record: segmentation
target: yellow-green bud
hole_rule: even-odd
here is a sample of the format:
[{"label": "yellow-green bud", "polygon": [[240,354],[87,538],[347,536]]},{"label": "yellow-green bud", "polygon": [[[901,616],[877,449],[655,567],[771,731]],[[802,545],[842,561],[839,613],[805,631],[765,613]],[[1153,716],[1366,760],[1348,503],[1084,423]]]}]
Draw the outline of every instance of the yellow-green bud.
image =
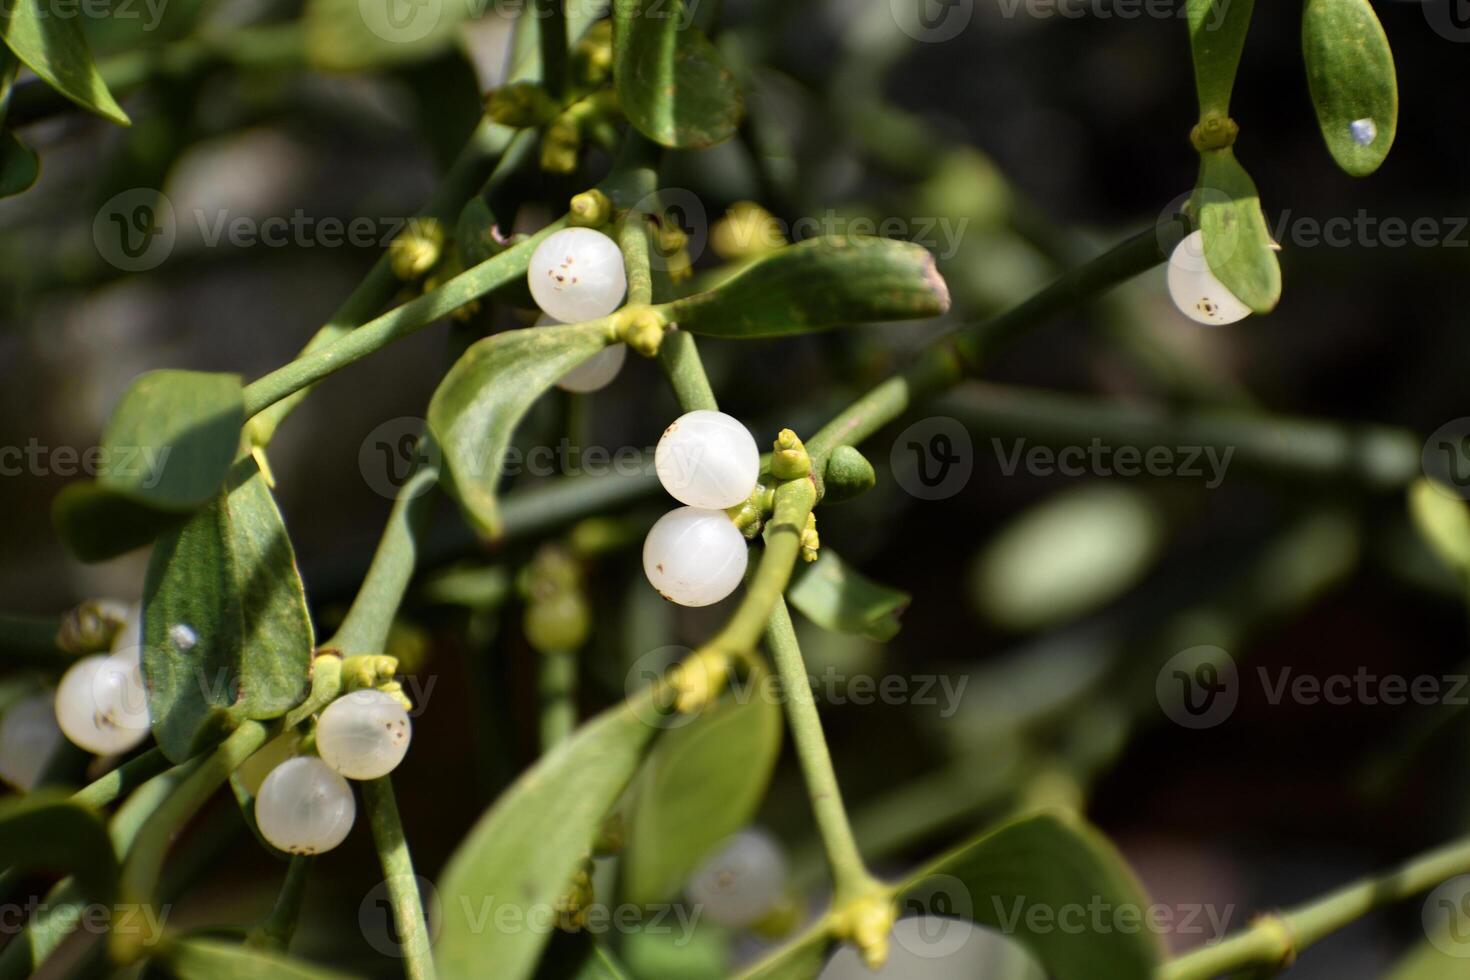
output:
[{"label": "yellow-green bud", "polygon": [[575,47],[573,57],[574,76],[586,87],[597,87],[610,77],[613,65],[612,20],[602,20],[593,25]]},{"label": "yellow-green bud", "polygon": [[772,474],[779,480],[791,480],[805,478],[811,474],[811,459],[799,437],[790,429],[782,429],[773,445],[775,450],[770,467]]},{"label": "yellow-green bud", "polygon": [[823,486],[824,490],[823,503],[840,503],[852,499],[871,489],[876,484],[876,475],[872,465],[855,447],[843,445],[836,448],[829,457],[825,467]]},{"label": "yellow-green bud", "polygon": [[569,209],[569,224],[579,227],[596,228],[606,224],[611,218],[613,211],[612,203],[605,193],[595,188],[572,197]]},{"label": "yellow-green bud", "polygon": [[814,513],[808,513],[806,524],[801,534],[800,542],[801,546],[801,558],[808,563],[816,561],[819,556],[820,540],[816,525],[816,517]]},{"label": "yellow-green bud", "polygon": [[578,650],[587,643],[591,630],[591,611],[578,591],[567,590],[548,598],[534,600],[526,606],[523,621],[525,635],[532,648],[543,654],[560,654]]},{"label": "yellow-green bud", "polygon": [[545,130],[542,142],[540,164],[543,171],[556,174],[570,174],[575,172],[582,141],[580,130],[574,122],[562,115]]},{"label": "yellow-green bud", "polygon": [[395,238],[389,248],[391,268],[396,276],[404,281],[416,279],[428,272],[437,264],[442,254],[445,236],[442,224],[433,218],[414,218]]},{"label": "yellow-green bud", "polygon": [[777,220],[760,205],[750,202],[739,202],[731,207],[711,231],[710,243],[718,255],[728,260],[751,259],[783,248],[787,243]]},{"label": "yellow-green bud", "polygon": [[486,94],[486,113],[492,121],[509,127],[522,128],[543,125],[555,117],[558,107],[541,85],[531,82],[517,82]]},{"label": "yellow-green bud", "polygon": [[107,600],[87,600],[69,612],[62,622],[56,638],[57,645],[69,654],[82,655],[108,651],[118,633],[124,627],[128,612],[127,608],[119,603]]},{"label": "yellow-green bud", "polygon": [[661,317],[649,307],[624,311],[625,315],[618,324],[618,337],[635,351],[647,357],[657,356],[665,331],[665,326]]},{"label": "yellow-green bud", "polygon": [[839,913],[837,930],[840,936],[855,945],[869,969],[878,970],[887,962],[889,948],[889,935],[896,919],[896,912],[890,900],[883,893],[875,893],[853,901]]}]

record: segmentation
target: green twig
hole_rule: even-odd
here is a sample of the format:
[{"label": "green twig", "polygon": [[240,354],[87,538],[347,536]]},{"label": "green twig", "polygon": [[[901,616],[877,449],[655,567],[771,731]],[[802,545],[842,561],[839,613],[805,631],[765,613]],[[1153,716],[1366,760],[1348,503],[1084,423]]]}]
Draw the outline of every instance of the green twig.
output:
[{"label": "green twig", "polygon": [[284,881],[274,906],[268,917],[248,934],[245,944],[261,948],[285,951],[289,946],[296,929],[304,899],[305,885],[314,862],[314,857],[297,855],[290,859]]},{"label": "green twig", "polygon": [[362,782],[360,786],[381,864],[403,955],[405,976],[412,980],[432,980],[435,973],[430,951],[429,935],[417,879],[402,828],[390,776]]},{"label": "green twig", "polygon": [[125,762],[72,795],[73,801],[88,807],[100,808],[130,793],[136,788],[170,767],[171,763],[156,746]]},{"label": "green twig", "polygon": [[538,32],[542,76],[542,80],[548,93],[558,99],[564,94],[568,81],[568,29],[563,0],[535,0],[532,11]]},{"label": "green twig", "polygon": [[1374,909],[1416,895],[1458,875],[1470,873],[1470,839],[1445,846],[1414,859],[1388,874],[1368,878],[1291,910],[1260,916],[1248,930],[1169,961],[1157,973],[1158,980],[1202,980],[1251,968],[1280,969],[1290,965],[1301,952],[1332,933],[1340,930]]},{"label": "green twig", "polygon": [[540,705],[540,745],[543,754],[570,736],[575,729],[577,721],[576,702],[577,670],[577,657],[573,651],[554,651],[539,654],[538,692]]}]

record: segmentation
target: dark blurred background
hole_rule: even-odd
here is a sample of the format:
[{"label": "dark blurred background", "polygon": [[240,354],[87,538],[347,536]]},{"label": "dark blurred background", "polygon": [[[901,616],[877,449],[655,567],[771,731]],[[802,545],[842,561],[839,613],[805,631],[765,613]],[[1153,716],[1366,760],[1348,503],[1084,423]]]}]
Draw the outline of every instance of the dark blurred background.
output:
[{"label": "dark blurred background", "polygon": [[[1079,800],[1133,861],[1157,901],[1180,908],[1205,902],[1241,929],[1254,911],[1288,905],[1462,833],[1470,824],[1463,779],[1464,711],[1443,705],[1273,703],[1255,670],[1440,677],[1466,673],[1465,616],[1456,581],[1411,535],[1401,492],[1231,470],[1218,488],[1184,477],[1137,481],[1008,473],[984,423],[985,391],[969,390],[920,408],[863,447],[879,470],[879,487],[860,501],[821,512],[823,542],[871,577],[914,596],[901,632],[885,646],[802,628],[813,669],[970,679],[952,715],[928,705],[822,705],[843,789],[884,870],[900,870],[1025,801]],[[377,258],[378,248],[208,245],[184,218],[173,253],[148,273],[124,274],[98,254],[92,224],[111,197],[134,188],[163,188],[178,215],[385,217],[412,215],[479,114],[479,92],[496,86],[511,20],[493,8],[445,53],[369,77],[213,64],[155,77],[126,96],[130,131],[66,110],[21,130],[44,161],[38,186],[0,204],[0,446],[94,446],[112,405],[137,373],[163,366],[259,375],[291,358]],[[1042,5],[975,0],[962,33],[941,42],[908,37],[888,0],[727,0],[723,44],[742,55],[756,152],[737,144],[669,160],[665,183],[697,194],[711,223],[733,202],[757,198],[780,218],[897,217],[938,254],[957,303],[948,327],[1008,308],[1067,266],[1153,223],[1193,185],[1197,161],[1186,137],[1197,113],[1183,18],[1035,15]],[[1211,406],[1399,427],[1421,437],[1465,414],[1470,192],[1470,46],[1435,32],[1419,2],[1376,3],[1396,56],[1402,113],[1389,162],[1367,180],[1344,176],[1326,154],[1305,87],[1297,4],[1258,3],[1233,103],[1238,152],[1282,241],[1283,299],[1273,314],[1210,330],[1179,316],[1156,269],[1094,307],[1051,321],[985,367],[986,380],[1138,405]],[[425,692],[413,751],[396,779],[419,868],[431,878],[493,793],[534,754],[534,672],[513,599],[496,614],[470,614],[414,593],[402,623],[409,667]],[[384,422],[422,417],[459,327],[434,327],[324,382],[270,447],[278,494],[321,623],[341,615],[390,508],[363,445]],[[811,339],[701,345],[721,404],[766,442],[782,424],[810,432],[944,327],[885,325]],[[88,567],[67,557],[47,512],[66,476],[33,468],[0,481],[4,609],[56,613],[88,596],[138,597],[146,554]],[[598,559],[591,575],[599,631],[582,669],[586,713],[620,696],[627,666],[649,649],[705,639],[728,609],[674,613],[643,582],[636,545]],[[177,908],[180,923],[249,919],[266,909],[280,875],[222,798],[195,836],[201,869]],[[313,876],[299,951],[391,975],[395,966],[356,938],[359,909],[377,877],[366,833],[358,833]],[[1152,694],[1155,673],[1176,651],[1220,641],[1240,665],[1240,702],[1226,720],[1200,731],[1172,723]],[[654,365],[632,357],[618,381],[581,408],[588,445],[650,447],[677,410]],[[947,500],[917,500],[889,474],[890,451],[910,423],[940,416],[967,422],[973,475]],[[1419,901],[1374,915],[1304,956],[1294,974],[1306,978],[1376,977],[1422,936]],[[1006,528],[1040,504],[1080,498],[1096,516],[1030,559],[996,554]],[[1432,219],[1441,245],[1389,247],[1374,233],[1340,246],[1301,242],[1303,224],[1363,213],[1368,221]],[[1003,582],[1052,581],[1092,567],[1093,600],[1019,624],[1006,621]],[[762,818],[808,866],[814,836],[794,760],[785,757]],[[447,504],[436,527],[434,559],[517,570],[535,541],[479,556]],[[218,0],[176,35],[288,18],[290,3]],[[99,56],[179,42],[163,27],[88,23]],[[521,180],[522,226],[599,175],[595,156],[577,181]],[[571,407],[554,398],[529,421],[523,443],[554,445]],[[626,514],[641,529],[660,512],[655,500]],[[1181,949],[1211,936],[1181,932],[1167,940]],[[1125,496],[1094,499],[1101,483]]]}]

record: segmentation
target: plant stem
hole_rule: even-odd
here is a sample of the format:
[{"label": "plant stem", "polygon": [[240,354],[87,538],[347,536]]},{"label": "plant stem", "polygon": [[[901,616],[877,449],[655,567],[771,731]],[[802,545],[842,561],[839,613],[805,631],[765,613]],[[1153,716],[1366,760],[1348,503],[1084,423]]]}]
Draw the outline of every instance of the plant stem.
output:
[{"label": "plant stem", "polygon": [[706,646],[732,653],[743,653],[753,649],[763,633],[769,630],[769,622],[789,583],[800,553],[802,532],[816,500],[816,487],[809,478],[781,482],[775,490],[773,513],[764,533],[765,543],[758,566],[748,582],[740,603],[728,623]]},{"label": "plant stem", "polygon": [[432,980],[435,974],[429,947],[429,935],[418,884],[397,808],[390,777],[363,781],[360,786],[383,871],[403,956],[405,976],[413,980]]},{"label": "plant stem", "polygon": [[833,906],[838,907],[872,891],[876,883],[866,867],[858,850],[843,802],[805,666],[784,598],[778,597],[771,611],[766,635],[767,645],[781,680],[788,722],[816,820],[830,864],[835,888]]},{"label": "plant stem", "polygon": [[555,651],[540,654],[538,689],[540,704],[540,736],[541,750],[543,755],[572,734],[577,724],[576,701],[577,673],[577,657],[572,651]]},{"label": "plant stem", "polygon": [[172,765],[159,748],[155,746],[114,769],[72,795],[72,801],[93,808],[100,808],[127,794],[165,770]]},{"label": "plant stem", "polygon": [[[430,492],[438,478],[438,468],[426,465],[413,474],[400,491],[364,581],[337,632],[323,645],[344,655],[380,653],[385,649],[392,623],[414,572],[420,542],[432,513],[434,498]],[[420,447],[426,446],[431,438],[427,433],[420,437]]]},{"label": "plant stem", "polygon": [[567,224],[564,217],[542,228],[537,234],[455,277],[437,289],[417,297],[247,385],[244,392],[246,417],[251,417],[280,401],[396,340],[407,336],[477,298],[525,275],[532,254],[543,239]]},{"label": "plant stem", "polygon": [[[167,850],[174,837],[236,769],[274,734],[278,725],[246,720],[194,768],[168,796],[140,832],[124,865],[119,886],[120,907],[151,904]],[[147,953],[135,932],[124,933],[115,929],[109,936],[109,945],[114,961],[121,965],[132,963]]]},{"label": "plant stem", "polygon": [[566,90],[568,79],[568,29],[562,0],[535,0],[532,12],[538,29],[542,80],[547,91],[553,98],[560,99]]},{"label": "plant stem", "polygon": [[717,401],[703,366],[694,335],[675,328],[666,334],[660,346],[659,355],[660,364],[674,391],[680,406],[686,411],[718,409]]},{"label": "plant stem", "polygon": [[1261,916],[1250,928],[1227,939],[1176,958],[1163,965],[1156,975],[1159,980],[1202,980],[1253,967],[1279,969],[1288,966],[1303,950],[1376,908],[1413,896],[1470,870],[1470,839],[1455,842],[1416,858],[1386,874],[1365,879],[1292,910]]},{"label": "plant stem", "polygon": [[274,906],[267,919],[248,933],[246,945],[283,951],[288,948],[293,937],[304,899],[305,885],[314,862],[314,857],[295,855],[289,861],[285,879]]}]

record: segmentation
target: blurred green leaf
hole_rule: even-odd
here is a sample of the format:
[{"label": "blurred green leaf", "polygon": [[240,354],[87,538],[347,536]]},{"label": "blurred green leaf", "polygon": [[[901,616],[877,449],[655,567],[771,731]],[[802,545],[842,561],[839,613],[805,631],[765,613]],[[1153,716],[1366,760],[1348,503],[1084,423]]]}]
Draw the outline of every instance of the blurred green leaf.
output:
[{"label": "blurred green leaf", "polygon": [[788,601],[816,624],[828,630],[857,634],[881,642],[891,639],[900,630],[900,618],[912,599],[910,595],[872,581],[849,566],[833,551],[824,546],[817,561],[799,572],[787,594]]},{"label": "blurred green leaf", "polygon": [[39,161],[35,153],[26,146],[10,131],[0,132],[0,198],[16,195],[30,188],[39,176]]},{"label": "blurred green leaf", "polygon": [[173,761],[181,761],[240,720],[278,718],[306,695],[314,640],[300,576],[282,518],[253,458],[237,463],[229,489],[184,525],[160,539],[151,558],[145,585],[144,662],[154,734],[163,752]]},{"label": "blurred green leaf", "polygon": [[104,465],[97,480],[102,487],[158,509],[189,511],[213,497],[223,483],[235,457],[244,420],[244,405],[240,378],[236,375],[166,370],[146,372],[133,383],[114,412],[103,434]]},{"label": "blurred green leaf", "polygon": [[686,934],[677,930],[658,931],[640,930],[624,937],[621,949],[622,956],[632,974],[640,980],[720,980],[728,976],[729,936],[722,928],[705,926]]},{"label": "blurred green leaf", "polygon": [[1408,492],[1409,512],[1416,531],[1424,541],[1449,568],[1462,573],[1470,569],[1470,505],[1456,494],[1426,478],[1420,478],[1411,485]]},{"label": "blurred green leaf", "polygon": [[927,318],[943,314],[950,308],[949,290],[930,253],[920,245],[877,237],[827,236],[786,247],[758,261],[714,289],[673,302],[671,310],[680,328],[699,334],[728,337],[760,337],[803,333],[859,323]]},{"label": "blurred green leaf", "polygon": [[307,0],[302,15],[307,57],[311,66],[325,71],[356,72],[427,59],[439,53],[452,42],[457,28],[479,8],[472,0],[435,0],[423,4],[406,0]]},{"label": "blurred green leaf", "polygon": [[[1458,934],[1459,930],[1451,929],[1447,923],[1442,932],[1435,935],[1433,941],[1423,941],[1395,963],[1391,969],[1382,975],[1382,980],[1462,980],[1466,973],[1466,959],[1470,957],[1470,942]],[[1448,915],[1459,915],[1464,913],[1449,912]]]},{"label": "blurred green leaf", "polygon": [[765,688],[769,677],[763,670],[752,673],[741,697],[728,697],[684,727],[667,732],[657,744],[639,776],[629,823],[629,839],[623,867],[625,898],[634,905],[649,906],[675,897],[695,867],[724,841],[749,823],[764,797],[780,751],[783,726],[781,707]]},{"label": "blurred green leaf", "polygon": [[[642,718],[654,712],[651,693],[647,692],[602,713],[537,761],[485,813],[451,857],[439,884],[444,919],[434,955],[441,975],[451,980],[493,977],[497,980],[521,980],[534,974],[537,960],[550,935],[541,925],[554,922],[554,906],[589,853],[608,812],[631,781],[658,730]],[[508,919],[517,924],[513,929],[503,925]]]},{"label": "blurred green leaf", "polygon": [[1303,11],[1302,41],[1309,87],[1321,132],[1335,162],[1351,176],[1367,176],[1382,165],[1395,139],[1398,111],[1398,95],[1393,55],[1382,26],[1368,0],[1306,0]]},{"label": "blurred green leaf", "polygon": [[258,980],[265,977],[283,980],[345,980],[352,975],[331,970],[277,953],[218,940],[201,938],[178,938],[170,941],[158,961],[168,974],[181,980]]},{"label": "blurred green leaf", "polygon": [[1278,259],[1253,181],[1229,149],[1202,152],[1200,177],[1196,195],[1207,260],[1212,272],[1235,296],[1257,313],[1269,313],[1280,299],[1281,279]]},{"label": "blurred green leaf", "polygon": [[469,521],[482,536],[493,539],[502,533],[497,494],[505,457],[515,428],[533,403],[563,375],[607,346],[607,325],[592,323],[577,325],[545,326],[496,334],[473,344],[447,374],[431,400],[427,419],[444,457],[447,489],[456,497]]},{"label": "blurred green leaf", "polygon": [[1228,118],[1230,98],[1254,7],[1254,0],[1187,0],[1187,16],[1201,115],[1213,113]]},{"label": "blurred green leaf", "polygon": [[1098,483],[1064,491],[1028,510],[994,536],[977,558],[974,579],[976,602],[989,619],[1011,630],[1028,631],[1050,627],[1094,611],[1131,589],[1151,567],[1164,544],[1167,528],[1150,497],[1132,488]]},{"label": "blurred green leaf", "polygon": [[111,902],[117,888],[118,864],[106,827],[96,813],[67,799],[67,793],[41,789],[19,797],[0,798],[0,865],[10,873],[34,871],[71,873],[77,891],[90,900],[104,904]]},{"label": "blurred green leaf", "polygon": [[103,561],[151,543],[161,533],[189,519],[186,513],[156,510],[87,480],[64,486],[52,503],[52,520],[63,542],[71,553],[83,562]]},{"label": "blurred green leaf", "polygon": [[613,5],[615,82],[620,105],[632,126],[656,142],[669,147],[698,149],[722,142],[734,135],[744,111],[738,84],[720,52],[693,22],[685,0],[616,0]]},{"label": "blurred green leaf", "polygon": [[995,929],[1031,950],[1054,980],[1151,980],[1162,953],[1156,937],[1145,925],[1149,902],[1135,876],[1105,837],[1073,813],[1057,810],[1023,816],[987,832],[934,861],[902,885],[896,899],[901,918],[913,915],[959,917]]},{"label": "blurred green leaf", "polygon": [[17,58],[50,86],[75,103],[121,125],[129,125],[129,118],[113,98],[95,65],[83,34],[79,17],[65,15],[47,0],[11,0],[0,23],[6,45]]}]

